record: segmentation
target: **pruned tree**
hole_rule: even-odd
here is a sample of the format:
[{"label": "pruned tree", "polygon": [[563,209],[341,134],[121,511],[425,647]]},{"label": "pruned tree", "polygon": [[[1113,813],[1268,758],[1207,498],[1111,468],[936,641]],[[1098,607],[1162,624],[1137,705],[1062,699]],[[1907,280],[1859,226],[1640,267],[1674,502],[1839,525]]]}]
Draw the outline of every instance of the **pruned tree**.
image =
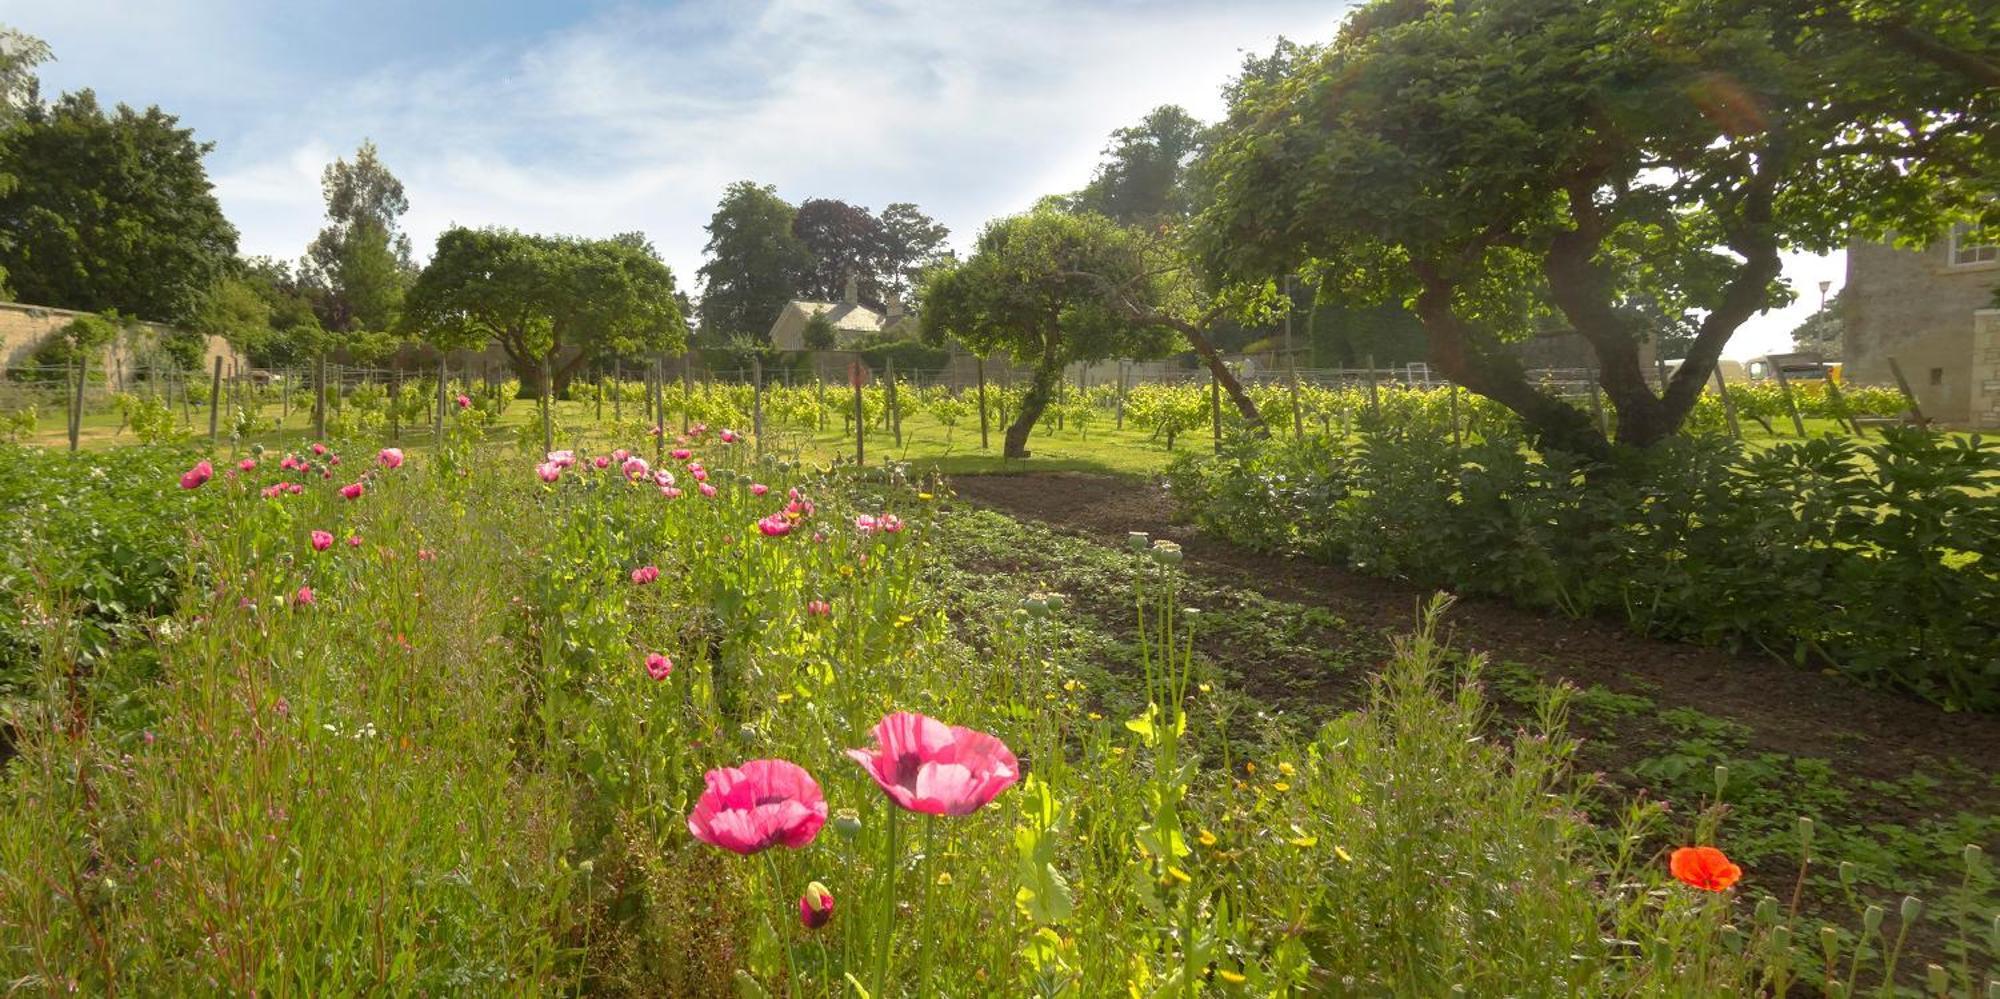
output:
[{"label": "pruned tree", "polygon": [[494,228],[474,230],[455,226],[440,236],[436,251],[405,299],[400,328],[444,349],[473,349],[496,343],[508,357],[526,395],[540,395],[545,376],[555,395],[564,395],[577,369],[602,356],[681,350],[687,335],[670,271],[644,242],[625,237],[600,240],[535,235]]},{"label": "pruned tree", "polygon": [[[1248,80],[1199,169],[1213,198],[1198,217],[1196,247],[1208,273],[1246,280],[1313,263],[1337,298],[1353,304],[1406,301],[1424,322],[1433,369],[1517,412],[1543,445],[1594,454],[1608,446],[1589,415],[1533,385],[1504,342],[1530,333],[1539,318],[1557,317],[1590,343],[1624,443],[1646,446],[1674,434],[1692,408],[1728,339],[1745,320],[1789,296],[1778,282],[1781,250],[1829,250],[1857,237],[1933,233],[1978,205],[1977,177],[1992,175],[1995,92],[1963,74],[1815,24],[1814,4],[1712,0],[1624,0],[1588,5],[1559,0],[1465,0],[1449,5],[1382,0],[1354,14],[1334,43],[1301,59],[1278,81]],[[1680,366],[1662,394],[1653,392],[1639,349],[1651,334],[1638,302],[1701,319]]]},{"label": "pruned tree", "polygon": [[[981,356],[1000,350],[1035,368],[1016,419],[1005,432],[1005,456],[1028,458],[1027,438],[1050,400],[1065,365],[1114,357],[1159,357],[1174,349],[1174,329],[1166,323],[1135,320],[1133,311],[1156,308],[1161,292],[1147,274],[1143,250],[1134,234],[1100,215],[1071,213],[1045,208],[991,222],[982,232],[969,259],[928,271],[921,293],[921,326],[925,339],[936,344],[953,337]],[[1116,305],[1106,291],[1106,279],[1115,284],[1130,307]]]}]

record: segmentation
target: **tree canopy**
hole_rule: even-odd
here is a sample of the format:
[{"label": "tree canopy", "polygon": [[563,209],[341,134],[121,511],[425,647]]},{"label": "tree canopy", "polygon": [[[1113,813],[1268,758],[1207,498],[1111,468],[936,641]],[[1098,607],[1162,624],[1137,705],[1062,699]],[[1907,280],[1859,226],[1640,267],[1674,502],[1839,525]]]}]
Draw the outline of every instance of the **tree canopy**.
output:
[{"label": "tree canopy", "polygon": [[207,292],[235,254],[237,233],[221,212],[202,161],[210,147],[156,106],[140,112],[122,104],[107,114],[91,91],[65,94],[50,105],[29,105],[17,126],[0,133],[0,175],[11,178],[0,189],[0,266],[18,297],[32,303],[92,312],[113,311],[176,324],[194,319]]},{"label": "tree canopy", "polygon": [[521,380],[523,393],[539,393],[546,372],[557,395],[563,394],[577,369],[598,357],[681,350],[686,345],[686,328],[671,272],[642,237],[631,234],[598,240],[528,234],[500,228],[473,229],[455,227],[440,235],[435,253],[406,296],[400,328],[444,349],[475,349],[491,343],[501,346]]},{"label": "tree canopy", "polygon": [[[1605,446],[1588,415],[1532,385],[1502,343],[1553,319],[1590,342],[1624,442],[1646,445],[1673,433],[1691,408],[1729,336],[1750,316],[1787,298],[1777,281],[1781,249],[1828,250],[1856,237],[1935,230],[1976,203],[1971,178],[1991,169],[1993,93],[1961,74],[1824,27],[1809,3],[1641,0],[1582,5],[1560,0],[1464,0],[1448,5],[1381,0],[1354,14],[1331,45],[1302,52],[1279,72],[1244,80],[1199,172],[1211,199],[1197,218],[1197,250],[1211,280],[1250,279],[1299,267],[1317,274],[1336,300],[1355,305],[1407,301],[1424,321],[1433,368],[1519,412],[1544,444],[1595,453]],[[1639,358],[1650,329],[1639,303],[1700,319],[1684,361],[1662,395],[1652,392]]]},{"label": "tree canopy", "polygon": [[983,229],[972,255],[961,263],[939,267],[928,274],[921,295],[920,323],[926,339],[936,344],[951,336],[982,356],[1001,350],[1036,369],[1017,418],[1006,432],[1006,455],[1028,457],[1026,442],[1066,364],[1116,357],[1144,358],[1164,355],[1176,347],[1175,330],[1161,322],[1140,322],[1105,293],[1106,281],[1116,284],[1132,308],[1149,309],[1159,303],[1162,290],[1146,277],[1145,251],[1135,234],[1100,215],[1043,208],[995,221]]},{"label": "tree canopy", "polygon": [[1179,106],[1165,105],[1154,109],[1139,124],[1116,130],[1090,183],[1071,198],[1075,209],[1099,213],[1121,223],[1142,225],[1185,215],[1190,201],[1185,182],[1186,169],[1202,148],[1205,126]]},{"label": "tree canopy", "polygon": [[721,343],[743,338],[766,342],[771,326],[811,264],[811,253],[793,232],[794,208],[777,195],[774,187],[745,180],[731,184],[706,227],[709,237],[704,250],[709,258],[698,271],[703,290],[700,302],[700,326],[705,342]]},{"label": "tree canopy", "polygon": [[299,279],[309,293],[322,326],[333,333],[388,330],[414,273],[408,237],[398,230],[398,220],[409,208],[403,185],[380,160],[375,144],[364,140],[351,163],[342,157],[326,167],[321,178],[328,222],[311,243],[300,266]]},{"label": "tree canopy", "polygon": [[836,199],[812,198],[800,203],[793,218],[792,232],[811,257],[795,288],[796,297],[824,301],[842,301],[849,278],[857,281],[861,299],[873,305],[880,305],[886,292],[881,278],[889,269],[886,227],[866,209]]}]

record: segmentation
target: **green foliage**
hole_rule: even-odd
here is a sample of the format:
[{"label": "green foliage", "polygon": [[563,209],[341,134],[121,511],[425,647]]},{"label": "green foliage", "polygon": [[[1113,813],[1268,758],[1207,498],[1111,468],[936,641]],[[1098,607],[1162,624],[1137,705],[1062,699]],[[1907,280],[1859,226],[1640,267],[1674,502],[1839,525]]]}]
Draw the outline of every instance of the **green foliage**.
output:
[{"label": "green foliage", "polygon": [[390,328],[414,274],[408,238],[397,230],[397,221],[409,208],[402,184],[380,160],[373,142],[363,141],[352,164],[341,158],[326,167],[321,178],[329,223],[312,241],[303,260],[300,282],[310,298],[322,327],[337,334]]},{"label": "green foliage", "polygon": [[141,113],[123,105],[108,115],[89,90],[65,95],[46,107],[31,107],[20,125],[0,133],[0,174],[15,179],[0,188],[0,264],[19,299],[32,303],[93,312],[111,310],[159,322],[180,323],[196,319],[202,300],[236,250],[236,231],[223,216],[201,161],[210,148],[156,106]]},{"label": "green foliage", "polygon": [[[1691,410],[1725,341],[1746,318],[1790,295],[1778,282],[1780,251],[1825,249],[1891,232],[1930,233],[1977,208],[1994,156],[1977,123],[1993,117],[1995,89],[1941,65],[1895,52],[1865,31],[1840,30],[1822,5],[1631,0],[1582,6],[1560,0],[1471,0],[1443,5],[1381,0],[1354,14],[1333,43],[1246,75],[1198,178],[1213,196],[1196,221],[1198,254],[1215,280],[1253,280],[1303,267],[1341,304],[1409,303],[1425,321],[1432,359],[1447,376],[1518,411],[1543,443],[1600,454],[1604,445],[1585,414],[1532,386],[1501,344],[1559,316],[1597,350],[1622,442],[1648,446],[1668,438]],[[1681,372],[1663,398],[1649,391],[1633,345],[1701,317]],[[1965,20],[1991,27],[1989,14]]]},{"label": "green foliage", "polygon": [[2000,444],[1895,430],[1873,443],[1824,437],[1755,451],[1717,439],[1681,440],[1651,456],[1624,454],[1618,467],[1592,470],[1550,455],[1535,461],[1512,434],[1492,433],[1457,449],[1448,438],[1391,424],[1353,440],[1241,444],[1218,458],[1184,457],[1171,472],[1176,491],[1206,526],[1255,548],[1302,551],[1368,571],[1583,614],[1617,614],[1644,633],[1755,648],[1801,663],[1837,667],[1865,681],[1896,687],[1954,707],[2000,710],[2000,676],[1993,672],[2000,635],[1994,623],[1964,610],[2000,602],[2000,570],[1991,555],[2000,540]]},{"label": "green foliage", "polygon": [[475,230],[454,227],[440,236],[433,257],[407,295],[398,329],[444,349],[477,349],[494,342],[504,350],[526,388],[538,395],[543,365],[551,365],[555,392],[563,394],[573,373],[598,358],[679,351],[687,341],[671,271],[643,241],[624,237],[602,240],[540,236],[494,228]]},{"label": "green foliage", "polygon": [[700,326],[703,338],[716,343],[743,336],[764,341],[784,304],[792,299],[801,276],[812,263],[811,253],[792,231],[796,210],[776,194],[775,188],[745,180],[730,185],[706,228],[710,236],[703,250],[709,258],[698,271],[703,290],[700,308]]}]

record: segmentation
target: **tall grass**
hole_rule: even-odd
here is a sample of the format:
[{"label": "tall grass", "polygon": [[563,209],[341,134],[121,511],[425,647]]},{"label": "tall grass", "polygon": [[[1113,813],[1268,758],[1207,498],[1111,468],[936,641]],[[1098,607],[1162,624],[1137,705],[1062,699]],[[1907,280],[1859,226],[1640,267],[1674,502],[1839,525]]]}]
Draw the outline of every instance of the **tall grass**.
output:
[{"label": "tall grass", "polygon": [[[1659,858],[1635,849],[1675,817],[1638,803],[1614,837],[1589,827],[1557,699],[1527,731],[1498,732],[1471,668],[1453,664],[1424,620],[1377,680],[1370,706],[1299,745],[1264,743],[1246,761],[1202,756],[1203,699],[1216,680],[1192,653],[1201,618],[1182,607],[1172,546],[1143,546],[1123,563],[1140,581],[1147,709],[1106,719],[1049,622],[1066,613],[1060,594],[995,607],[927,586],[947,508],[934,485],[793,467],[705,437],[691,445],[716,496],[704,499],[686,463],[669,461],[680,498],[585,460],[545,485],[524,458],[483,453],[466,439],[398,469],[369,471],[360,499],[339,497],[367,457],[315,458],[303,494],[264,499],[276,462],[129,510],[182,525],[179,601],[109,646],[87,640],[96,613],[53,573],[16,594],[42,637],[0,797],[0,976],[14,991],[91,994],[1180,995],[1715,995],[1770,987],[1789,960],[1776,924],[1744,920],[1733,899],[1671,882]],[[878,718],[902,709],[998,735],[1019,755],[1024,780],[969,816],[904,816],[841,750],[865,745]],[[809,847],[741,858],[695,841],[685,822],[708,768],[782,757],[813,772],[835,815]],[[796,899],[817,879],[838,902],[825,927],[801,926]],[[795,502],[792,530],[767,538],[753,524]],[[889,513],[907,529],[858,531],[853,518]],[[655,651],[675,662],[664,680],[644,667]],[[306,543],[315,528],[339,539],[323,552]]]}]

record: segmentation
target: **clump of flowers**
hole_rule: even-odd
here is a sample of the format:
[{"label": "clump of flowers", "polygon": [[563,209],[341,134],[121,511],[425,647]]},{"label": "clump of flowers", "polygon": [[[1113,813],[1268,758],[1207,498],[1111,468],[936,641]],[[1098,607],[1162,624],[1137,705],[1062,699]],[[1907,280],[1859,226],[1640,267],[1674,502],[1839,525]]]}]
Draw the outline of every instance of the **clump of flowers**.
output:
[{"label": "clump of flowers", "polygon": [[647,585],[657,580],[660,574],[660,570],[656,566],[648,565],[632,570],[630,576],[631,582],[635,585]]}]

